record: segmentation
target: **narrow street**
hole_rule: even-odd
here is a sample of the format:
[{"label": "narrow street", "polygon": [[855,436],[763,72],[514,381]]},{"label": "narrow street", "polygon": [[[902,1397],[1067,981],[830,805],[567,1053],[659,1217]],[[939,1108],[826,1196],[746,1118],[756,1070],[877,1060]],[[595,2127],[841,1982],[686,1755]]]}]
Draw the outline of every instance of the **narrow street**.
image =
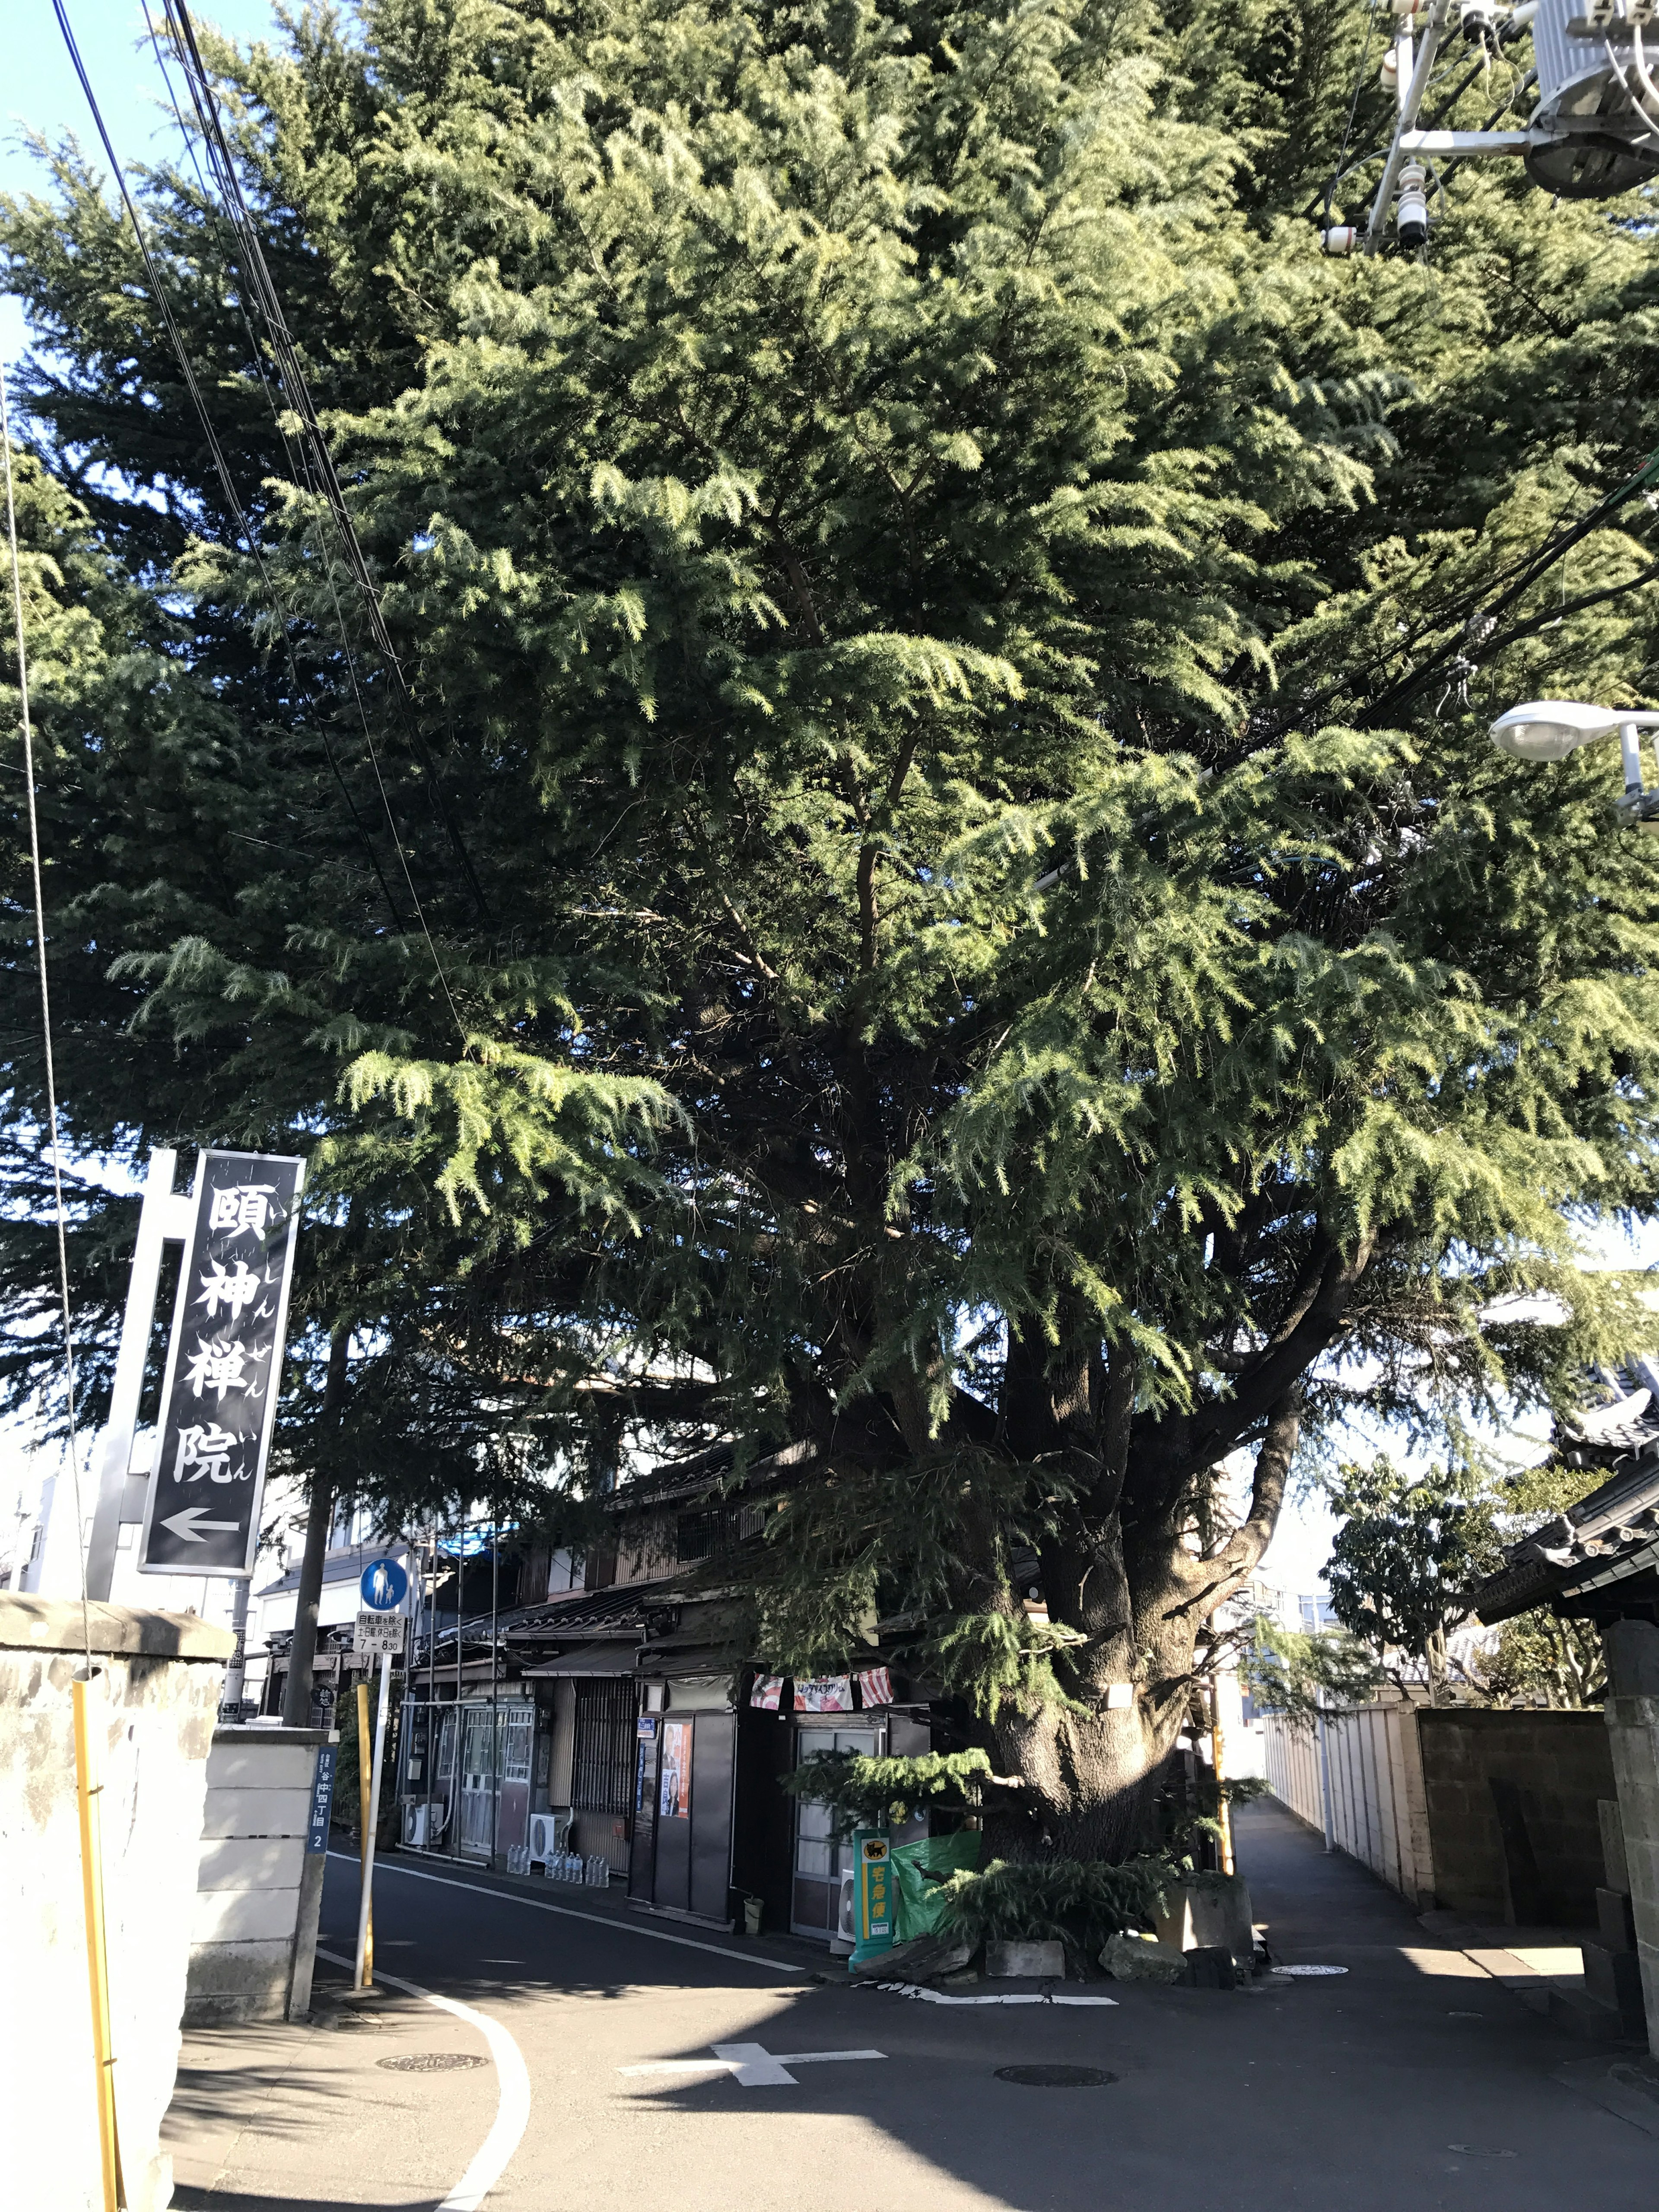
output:
[{"label": "narrow street", "polygon": [[[1601,2212],[1650,2205],[1659,2178],[1659,2138],[1553,2077],[1562,2066],[1603,2071],[1620,2054],[1576,2042],[1423,1929],[1401,1901],[1279,1812],[1254,1809],[1240,1821],[1242,1860],[1284,1962],[1346,1966],[1343,1975],[1271,1978],[1237,1994],[1089,1983],[1062,1994],[1116,1998],[1113,2006],[930,2004],[817,1980],[825,1964],[804,1947],[728,1944],[715,1932],[587,1905],[582,1890],[505,1893],[390,1859],[376,1889],[378,1966],[504,2027],[528,2071],[529,2118],[486,2204],[525,2212],[667,2202],[678,2212],[832,2212],[866,2202],[892,2212],[1178,2212],[1339,2205],[1349,2212],[1545,2212],[1592,2200]],[[349,1977],[324,1964],[314,2027],[274,2031],[263,2051],[248,2038],[188,2037],[170,2134],[179,2171],[176,2204],[202,2212],[331,2212],[474,2203],[456,2187],[496,2123],[504,2081],[477,2027],[416,1995],[396,1993],[370,2008],[326,2001]],[[344,1958],[355,1932],[355,1869],[337,1858],[329,1866],[322,1946]],[[1088,2087],[1037,2087],[998,2079],[999,2068],[1059,2063],[1099,2069],[1113,2079]],[[772,2079],[780,2056],[867,2053],[795,2061],[790,2084]],[[677,2059],[699,2062],[698,2071],[625,2072]],[[963,1996],[1006,1993],[982,1979]]]}]

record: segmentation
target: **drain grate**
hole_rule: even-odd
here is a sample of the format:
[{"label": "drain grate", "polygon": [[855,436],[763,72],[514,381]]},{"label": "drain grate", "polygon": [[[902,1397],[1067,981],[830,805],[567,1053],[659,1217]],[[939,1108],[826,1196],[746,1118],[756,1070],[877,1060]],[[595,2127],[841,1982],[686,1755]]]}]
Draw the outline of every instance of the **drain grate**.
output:
[{"label": "drain grate", "polygon": [[1077,2088],[1111,2084],[1118,2077],[1101,2069],[1073,2064],[1044,2064],[1011,2065],[995,2069],[995,2078],[1021,2086]]},{"label": "drain grate", "polygon": [[389,2070],[416,2073],[466,2069],[482,2066],[489,2063],[485,2057],[470,2054],[436,2052],[416,2052],[388,2057],[375,2062],[380,2068]]}]

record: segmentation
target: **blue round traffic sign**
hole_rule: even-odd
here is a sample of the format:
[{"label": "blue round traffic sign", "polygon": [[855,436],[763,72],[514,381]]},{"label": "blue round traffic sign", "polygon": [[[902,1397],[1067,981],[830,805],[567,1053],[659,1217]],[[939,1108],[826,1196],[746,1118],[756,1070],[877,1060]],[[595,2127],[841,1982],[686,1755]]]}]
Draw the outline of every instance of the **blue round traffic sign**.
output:
[{"label": "blue round traffic sign", "polygon": [[393,1559],[382,1559],[374,1562],[364,1570],[360,1581],[361,1596],[365,1606],[374,1612],[392,1613],[401,1607],[409,1589],[407,1571]]}]

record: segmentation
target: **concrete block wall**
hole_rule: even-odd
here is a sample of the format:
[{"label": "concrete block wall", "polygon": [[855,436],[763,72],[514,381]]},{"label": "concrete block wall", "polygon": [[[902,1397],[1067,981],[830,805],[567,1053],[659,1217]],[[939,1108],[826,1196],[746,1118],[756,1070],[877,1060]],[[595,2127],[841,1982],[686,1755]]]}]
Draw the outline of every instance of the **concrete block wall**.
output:
[{"label": "concrete block wall", "polygon": [[1605,1714],[1612,1760],[1616,1773],[1622,1828],[1623,1859],[1650,2050],[1659,2057],[1659,1626],[1638,1619],[1611,1623],[1605,1632],[1612,1691]]},{"label": "concrete block wall", "polygon": [[210,1752],[185,2019],[188,2025],[297,2016],[308,2010],[324,1859],[306,1848],[319,1751],[337,1740],[332,1731],[254,1726],[219,1728]]},{"label": "concrete block wall", "polygon": [[1604,1879],[1598,1802],[1615,1796],[1607,1725],[1601,1711],[1419,1708],[1416,1717],[1438,1903],[1474,1920],[1592,1928],[1596,1923],[1595,1892]]},{"label": "concrete block wall", "polygon": [[0,1973],[0,2139],[4,2203],[33,2212],[100,2212],[102,2195],[71,1698],[89,1632],[95,1673],[94,1714],[104,1760],[102,1808],[105,1911],[118,2127],[130,2212],[160,2212],[172,2199],[171,2163],[159,2148],[159,2130],[175,2084],[208,1759],[234,1635],[189,1616],[81,1604],[0,1593],[0,1897],[4,1899]]}]

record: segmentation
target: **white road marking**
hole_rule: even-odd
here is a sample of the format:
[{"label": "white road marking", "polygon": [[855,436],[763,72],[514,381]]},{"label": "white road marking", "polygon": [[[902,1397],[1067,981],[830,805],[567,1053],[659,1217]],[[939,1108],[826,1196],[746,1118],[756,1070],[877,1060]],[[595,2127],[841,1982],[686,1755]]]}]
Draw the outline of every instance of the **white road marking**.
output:
[{"label": "white road marking", "polygon": [[[438,2212],[476,2212],[501,2176],[525,2134],[531,2112],[531,2090],[527,2069],[517,2045],[507,2029],[487,2014],[398,1976],[377,1971],[377,1980],[428,2002],[473,2027],[483,2036],[494,2061],[498,2083],[498,2108],[494,2124],[459,2182],[438,2207]],[[355,1960],[318,1947],[316,1956],[350,1970]]]},{"label": "white road marking", "polygon": [[714,2059],[693,2058],[641,2063],[617,2069],[623,2075],[637,2076],[690,2072],[732,2074],[741,2087],[799,2086],[787,2069],[799,2064],[885,2059],[886,2054],[873,2049],[772,2054],[758,2043],[739,2042],[713,2045]]},{"label": "white road marking", "polygon": [[[530,1898],[439,1875],[389,1861],[377,1861],[376,1874],[392,1873],[463,1890],[475,1896],[482,1896],[624,1932],[635,1936],[690,1948],[732,1961],[788,1976],[799,1983],[806,1969],[753,1954],[736,1953],[728,1948],[676,1936],[609,1916],[587,1913]],[[356,1854],[331,1851],[327,1855],[356,1867],[359,1863]]]},{"label": "white road marking", "polygon": [[908,1999],[949,2006],[1003,2006],[1049,2004],[1071,2007],[1116,2007],[1120,2002],[1105,1996],[1032,1993],[1013,1993],[966,1996],[950,1995],[916,1984],[877,1984],[878,1989]]}]

